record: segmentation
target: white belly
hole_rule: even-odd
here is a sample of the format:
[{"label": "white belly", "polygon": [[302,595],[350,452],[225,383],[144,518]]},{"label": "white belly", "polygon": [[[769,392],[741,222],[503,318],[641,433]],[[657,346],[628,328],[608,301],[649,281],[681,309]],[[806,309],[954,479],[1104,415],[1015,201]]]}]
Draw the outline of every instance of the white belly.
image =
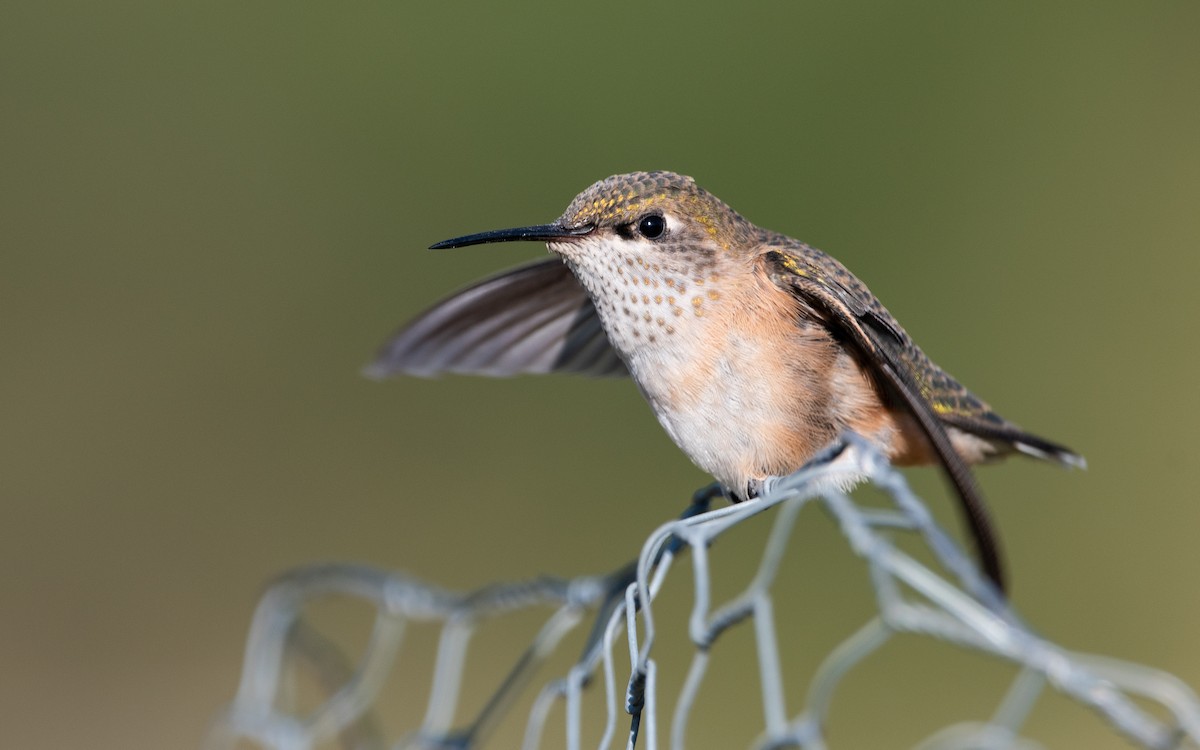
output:
[{"label": "white belly", "polygon": [[697,466],[740,494],[749,482],[797,469],[812,451],[807,445],[822,445],[833,436],[833,430],[813,423],[804,447],[797,452],[796,433],[805,431],[805,406],[795,378],[805,370],[782,361],[779,349],[734,331],[721,342],[706,334],[704,343],[684,338],[675,345],[638,347],[629,353],[627,361],[635,379],[666,432]]},{"label": "white belly", "polygon": [[741,495],[750,482],[796,470],[839,432],[830,389],[840,351],[821,327],[802,328],[792,299],[763,278],[745,275],[746,282],[733,287],[730,275],[687,278],[635,257],[589,253],[570,263],[590,294],[609,339],[629,367],[631,373],[667,433],[695,464]]}]

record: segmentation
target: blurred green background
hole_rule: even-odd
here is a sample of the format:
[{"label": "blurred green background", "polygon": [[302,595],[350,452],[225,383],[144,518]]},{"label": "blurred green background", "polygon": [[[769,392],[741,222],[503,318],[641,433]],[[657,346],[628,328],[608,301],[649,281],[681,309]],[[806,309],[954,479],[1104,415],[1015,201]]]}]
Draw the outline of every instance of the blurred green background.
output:
[{"label": "blurred green background", "polygon": [[[1146,662],[1200,685],[1197,462],[1200,197],[1200,5],[1193,3],[1032,4],[930,3],[761,4],[695,3],[522,4],[42,2],[0,8],[0,349],[0,508],[0,730],[5,747],[192,747],[235,689],[245,631],[262,586],[285,568],[321,560],[363,561],[465,589],[498,579],[605,572],[634,555],[643,537],[708,480],[670,444],[630,383],[561,378],[368,382],[357,373],[392,328],[453,288],[544,251],[520,244],[429,254],[428,243],[465,232],[551,220],[594,179],[641,168],[689,173],[756,223],[799,237],[837,256],[868,283],[932,356],[1010,418],[1088,456],[1083,474],[1017,460],[979,473],[1007,542],[1017,607],[1040,631],[1068,647]],[[905,747],[947,721],[988,716],[1009,670],[910,638],[887,649],[882,670],[847,683],[830,726],[834,747]],[[818,513],[796,536],[796,584],[777,593],[794,708],[813,663],[872,610],[863,572]],[[733,643],[706,695],[726,701],[695,746],[745,746],[761,720],[750,651]],[[1034,714],[1033,733],[1054,747],[1122,747],[1090,714],[1053,699]],[[910,474],[952,529],[957,520],[935,473]],[[752,564],[759,540],[722,547],[725,569]],[[490,680],[505,666],[477,650]]]}]

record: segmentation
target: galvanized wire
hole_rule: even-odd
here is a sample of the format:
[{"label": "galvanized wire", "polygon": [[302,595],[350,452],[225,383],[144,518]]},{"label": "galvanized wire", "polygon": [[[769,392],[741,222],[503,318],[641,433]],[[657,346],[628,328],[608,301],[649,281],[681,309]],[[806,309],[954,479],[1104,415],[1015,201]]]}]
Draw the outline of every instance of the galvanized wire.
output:
[{"label": "galvanized wire", "polygon": [[[651,533],[636,561],[607,575],[494,584],[466,594],[450,592],[404,575],[356,565],[321,565],[290,572],[270,587],[260,602],[248,636],[242,678],[235,699],[214,724],[207,745],[214,750],[247,740],[278,750],[301,750],[336,743],[349,748],[484,748],[496,726],[564,638],[590,616],[592,624],[582,654],[564,675],[541,686],[525,719],[524,748],[558,747],[544,735],[549,718],[562,707],[568,748],[658,747],[665,719],[669,748],[688,747],[687,729],[714,650],[730,627],[753,629],[763,707],[755,748],[827,748],[823,727],[840,681],[898,633],[924,635],[1007,660],[1018,667],[1016,679],[989,721],[948,726],[918,744],[923,749],[1041,747],[1021,734],[1026,718],[1047,687],[1090,708],[1131,743],[1145,748],[1200,748],[1200,702],[1192,690],[1167,673],[1123,661],[1069,651],[1035,634],[977,572],[971,560],[951,541],[897,471],[867,445],[851,436],[795,475],[769,482],[761,499],[707,511],[708,495],[700,495],[692,511]],[[854,553],[867,563],[879,613],[834,649],[811,677],[802,712],[790,717],[785,702],[785,666],[781,660],[772,586],[801,508],[817,502],[834,518]],[[548,606],[551,612],[495,692],[470,721],[456,725],[471,635],[495,615]],[[392,677],[408,624],[440,623],[440,639],[424,717],[413,731],[396,740],[385,737],[373,715],[383,683]],[[692,662],[670,718],[663,716],[657,683],[655,599],[671,579],[672,562],[683,549],[692,554],[693,602],[687,635],[695,647]],[[721,535],[768,510],[777,513],[754,577],[738,595],[723,603],[713,602],[710,544]],[[343,596],[368,603],[375,611],[374,629],[357,665],[346,665],[303,617],[306,603]],[[299,716],[287,706],[288,659],[302,658],[322,679],[328,694],[316,709]],[[841,489],[864,477],[889,495],[895,506],[889,510],[864,508]],[[584,738],[582,717],[584,690],[603,690],[605,715],[600,736]],[[903,532],[919,536],[937,560],[940,572],[924,566],[897,548],[892,537]],[[675,640],[684,634],[670,631],[660,636]]]}]

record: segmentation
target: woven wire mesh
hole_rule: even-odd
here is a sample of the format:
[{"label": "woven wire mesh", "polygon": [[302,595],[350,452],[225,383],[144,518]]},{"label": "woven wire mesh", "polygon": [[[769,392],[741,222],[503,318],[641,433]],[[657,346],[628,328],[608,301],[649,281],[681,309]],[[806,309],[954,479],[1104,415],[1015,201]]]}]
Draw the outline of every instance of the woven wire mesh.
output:
[{"label": "woven wire mesh", "polygon": [[[989,720],[948,725],[919,743],[920,748],[1040,748],[1022,734],[1022,726],[1047,687],[1087,707],[1133,745],[1150,748],[1200,748],[1200,703],[1192,690],[1167,673],[1115,659],[1072,652],[1035,634],[977,573],[972,561],[949,539],[899,473],[867,445],[851,437],[794,475],[771,482],[758,500],[708,511],[706,494],[678,520],[663,525],[647,539],[637,560],[607,575],[494,584],[469,593],[454,593],[397,573],[353,565],[322,565],[292,571],[269,588],[260,602],[248,637],[242,679],[235,699],[214,724],[207,743],[213,750],[249,741],[264,747],[292,750],[333,745],[351,748],[462,748],[487,746],[495,727],[568,634],[590,620],[581,655],[562,676],[541,685],[524,719],[524,747],[685,747],[706,745],[687,733],[713,653],[729,630],[745,626],[753,631],[762,708],[755,748],[824,748],[833,744],[824,734],[824,723],[841,680],[897,634],[917,634],[999,658],[1017,666],[1016,677]],[[831,515],[855,554],[867,562],[878,613],[829,653],[809,681],[801,712],[789,716],[774,604],[772,586],[801,508],[817,502]],[[471,719],[455,724],[468,667],[467,649],[476,630],[500,614],[548,608],[551,612],[484,706]],[[383,684],[392,677],[409,624],[434,623],[440,628],[436,662],[420,724],[398,738],[385,737],[374,714]],[[695,649],[680,693],[659,696],[655,643],[684,634],[658,631],[655,603],[666,585],[684,585],[671,575],[674,561],[685,551],[692,556],[692,603],[687,635]],[[719,604],[713,600],[709,549],[716,538],[768,510],[776,515],[754,576],[738,595]],[[351,664],[304,618],[306,604],[333,596],[368,602],[374,613],[373,630],[357,664]],[[326,690],[317,707],[300,713],[289,705],[290,660],[298,660],[318,674]],[[893,506],[884,510],[861,506],[840,488],[864,477],[890,496]],[[599,736],[584,736],[583,697],[588,690],[603,692],[604,718]],[[938,564],[924,566],[894,543],[900,533],[918,537]],[[560,710],[566,737],[546,735],[550,716]]]}]

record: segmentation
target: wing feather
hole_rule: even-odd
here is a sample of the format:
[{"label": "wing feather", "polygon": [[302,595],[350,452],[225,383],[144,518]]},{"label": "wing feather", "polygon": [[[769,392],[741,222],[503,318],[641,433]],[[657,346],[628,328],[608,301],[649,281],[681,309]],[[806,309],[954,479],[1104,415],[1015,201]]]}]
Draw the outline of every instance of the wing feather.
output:
[{"label": "wing feather", "polygon": [[957,494],[983,573],[1003,592],[1005,585],[1001,548],[981,493],[967,464],[953,447],[949,435],[906,360],[909,347],[915,349],[907,335],[858,280],[836,262],[812,263],[816,249],[802,246],[798,248],[771,248],[763,256],[774,282],[797,296],[806,306],[822,315],[835,334],[855,349],[859,360],[889,397],[912,415],[936,453],[946,476]]},{"label": "wing feather", "polygon": [[515,268],[479,282],[434,305],[396,333],[384,344],[376,358],[363,372],[376,379],[402,374],[432,377],[444,373],[474,374],[501,377],[527,373],[565,372],[600,377],[629,375],[626,367],[608,341],[591,300],[567,267],[556,258]]}]

